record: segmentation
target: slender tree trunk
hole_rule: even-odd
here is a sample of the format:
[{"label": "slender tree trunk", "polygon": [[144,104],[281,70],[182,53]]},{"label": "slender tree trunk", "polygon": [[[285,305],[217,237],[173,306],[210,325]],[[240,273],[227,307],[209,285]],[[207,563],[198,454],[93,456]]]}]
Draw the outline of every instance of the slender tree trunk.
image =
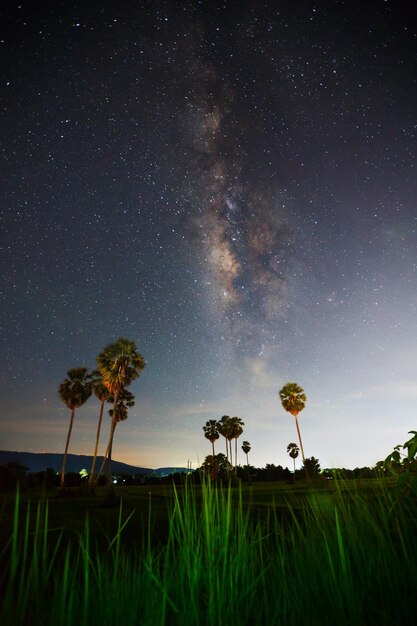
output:
[{"label": "slender tree trunk", "polygon": [[108,444],[100,468],[97,474],[94,479],[93,484],[93,490],[97,485],[100,477],[104,469],[107,460],[109,449],[109,442]]},{"label": "slender tree trunk", "polygon": [[68,452],[69,444],[71,436],[74,418],[75,412],[75,408],[73,408],[71,412],[70,424],[69,427],[63,459],[61,474],[60,489],[63,491],[65,488],[65,470]]},{"label": "slender tree trunk", "polygon": [[248,457],[248,453],[246,453],[247,465],[247,469],[248,481],[250,485],[251,483],[251,477],[249,467]]},{"label": "slender tree trunk", "polygon": [[212,451],[213,457],[215,456],[214,443],[214,441],[210,442],[212,443]]},{"label": "slender tree trunk", "polygon": [[238,455],[237,447],[237,443],[238,439],[236,436],[235,441],[235,474],[237,474],[237,453]]},{"label": "slender tree trunk", "polygon": [[225,436],[226,446],[226,455],[228,461],[229,459],[228,443],[228,441],[227,436],[226,438]]},{"label": "slender tree trunk", "polygon": [[294,479],[295,477],[295,458],[293,458],[294,472]]},{"label": "slender tree trunk", "polygon": [[302,443],[301,436],[298,423],[297,414],[294,415],[295,419],[296,425],[300,446],[302,455],[303,463],[305,463],[305,457]]},{"label": "slender tree trunk", "polygon": [[113,488],[112,478],[111,461],[113,440],[115,429],[117,424],[116,417],[116,413],[118,398],[118,392],[116,392],[114,398],[113,409],[113,413],[111,425],[109,441],[107,455],[108,462],[107,469],[107,486],[108,498],[110,502],[115,500],[114,486]]},{"label": "slender tree trunk", "polygon": [[112,454],[112,447],[114,434],[117,423],[116,419],[112,419],[109,442],[107,460],[108,458],[107,473],[107,489],[109,502],[115,500],[115,496],[113,484],[112,479],[111,460]]},{"label": "slender tree trunk", "polygon": [[101,405],[99,417],[97,430],[95,447],[93,459],[89,478],[88,485],[88,491],[91,492],[93,488],[94,482],[94,472],[96,461],[98,449],[102,420],[103,413],[105,401],[103,400],[101,403]]}]

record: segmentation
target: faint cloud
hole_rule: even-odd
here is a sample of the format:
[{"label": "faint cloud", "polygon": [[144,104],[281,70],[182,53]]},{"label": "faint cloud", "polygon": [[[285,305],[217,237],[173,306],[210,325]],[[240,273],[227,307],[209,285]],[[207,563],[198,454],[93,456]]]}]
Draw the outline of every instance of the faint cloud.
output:
[{"label": "faint cloud", "polygon": [[399,383],[389,382],[384,384],[371,386],[348,394],[344,397],[345,401],[356,400],[361,400],[391,398],[417,398],[417,383],[414,381],[404,381]]},{"label": "faint cloud", "polygon": [[276,388],[278,392],[277,373],[272,374],[268,368],[269,366],[268,359],[264,357],[247,357],[244,362],[251,379],[251,385],[259,388],[268,389]]}]

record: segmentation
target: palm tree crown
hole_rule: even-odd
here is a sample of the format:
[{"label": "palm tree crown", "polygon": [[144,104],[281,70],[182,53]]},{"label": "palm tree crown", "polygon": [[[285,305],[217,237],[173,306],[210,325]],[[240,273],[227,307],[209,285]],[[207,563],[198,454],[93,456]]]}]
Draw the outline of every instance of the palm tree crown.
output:
[{"label": "palm tree crown", "polygon": [[116,410],[112,409],[109,410],[109,413],[112,418],[115,417],[115,421],[118,422],[126,420],[128,416],[128,409],[134,406],[135,402],[134,395],[128,390],[124,389],[118,396]]},{"label": "palm tree crown", "polygon": [[279,394],[283,408],[288,412],[295,416],[302,410],[304,409],[306,401],[306,396],[302,388],[296,383],[288,383],[280,390]]},{"label": "palm tree crown", "polygon": [[219,435],[218,424],[216,420],[208,420],[203,428],[205,438],[209,440],[212,445],[213,453],[214,457],[214,442],[219,439]]},{"label": "palm tree crown", "polygon": [[104,384],[102,376],[99,370],[94,370],[92,373],[92,390],[94,394],[101,403],[105,402],[110,400],[111,394],[105,384]]},{"label": "palm tree crown", "polygon": [[292,459],[296,459],[298,456],[299,452],[299,448],[296,443],[289,443],[287,447],[287,451]]},{"label": "palm tree crown", "polygon": [[67,378],[58,386],[58,393],[61,399],[66,405],[71,410],[78,408],[84,404],[89,398],[92,392],[90,377],[87,368],[83,367],[70,369],[67,373]]},{"label": "palm tree crown", "polygon": [[249,442],[248,441],[244,441],[241,446],[242,450],[245,454],[248,454],[250,452],[251,448],[251,446]]},{"label": "palm tree crown", "polygon": [[112,344],[107,345],[97,357],[98,368],[102,376],[104,384],[111,393],[117,395],[121,389],[128,385],[134,380],[139,377],[140,373],[144,368],[146,364],[141,354],[137,352],[136,344],[132,341],[124,338],[120,338]]}]

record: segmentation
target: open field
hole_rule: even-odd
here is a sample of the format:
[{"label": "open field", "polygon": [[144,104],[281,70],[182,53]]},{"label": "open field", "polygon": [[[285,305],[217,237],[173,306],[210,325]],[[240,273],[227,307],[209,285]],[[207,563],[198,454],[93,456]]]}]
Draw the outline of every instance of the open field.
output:
[{"label": "open field", "polygon": [[107,508],[104,489],[93,498],[50,498],[48,502],[3,496],[2,501],[2,565],[0,577],[3,602],[0,617],[1,624],[111,625],[120,622],[127,626],[250,624],[414,624],[417,607],[417,503],[412,496],[401,494],[388,482],[368,481],[344,483],[328,481],[319,487],[265,483],[233,488],[214,488],[209,485],[195,486],[119,487],[120,508]]}]

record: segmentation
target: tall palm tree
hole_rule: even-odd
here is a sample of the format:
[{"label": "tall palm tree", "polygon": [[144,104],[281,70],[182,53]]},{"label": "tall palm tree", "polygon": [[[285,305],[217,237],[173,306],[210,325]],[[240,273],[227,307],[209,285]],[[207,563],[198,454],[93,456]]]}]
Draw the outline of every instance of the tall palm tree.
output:
[{"label": "tall palm tree", "polygon": [[[118,422],[126,420],[128,416],[128,408],[134,407],[135,399],[133,393],[126,389],[122,389],[119,393],[117,401],[116,413],[114,408],[110,409],[108,412],[111,418],[111,429],[113,429],[113,433],[110,434],[110,439],[113,440],[115,428],[116,428]],[[99,470],[93,481],[93,487],[97,486],[98,481],[104,469],[105,465],[108,460],[109,444],[108,445]],[[109,401],[113,404],[114,400],[114,396],[110,394]],[[115,418],[113,421],[113,415]]]},{"label": "tall palm tree", "polygon": [[217,424],[218,424],[216,420],[210,420],[206,422],[205,426],[203,426],[204,436],[211,442],[212,446],[213,458],[215,455],[214,446],[214,442],[219,439],[219,433]]},{"label": "tall palm tree", "polygon": [[296,443],[289,443],[287,447],[287,451],[289,455],[293,460],[294,466],[294,476],[295,474],[295,461],[298,456],[299,452],[299,448]]},{"label": "tall palm tree", "polygon": [[250,451],[251,450],[251,446],[249,442],[248,441],[244,441],[242,444],[241,448],[245,455],[246,455],[247,465],[248,467],[249,465],[248,458],[248,454]]},{"label": "tall palm tree", "polygon": [[100,371],[104,384],[110,393],[114,396],[112,417],[109,440],[106,454],[108,463],[107,468],[107,486],[109,499],[114,499],[114,493],[112,481],[111,462],[113,439],[116,425],[118,421],[118,398],[121,393],[131,382],[139,377],[140,373],[144,368],[146,364],[142,356],[138,351],[134,342],[124,338],[119,338],[117,341],[106,346],[97,358],[98,370]]},{"label": "tall palm tree", "polygon": [[84,404],[91,395],[92,391],[90,377],[87,368],[83,367],[71,368],[67,373],[67,378],[58,386],[58,393],[61,399],[71,411],[70,422],[67,437],[62,466],[60,486],[61,490],[65,490],[65,470],[67,459],[68,449],[72,431],[75,413],[75,410]]},{"label": "tall palm tree", "polygon": [[218,432],[225,438],[226,444],[226,456],[228,461],[232,464],[232,453],[231,442],[233,438],[232,431],[232,425],[230,416],[224,414],[221,419],[217,423]]},{"label": "tall palm tree", "polygon": [[243,432],[244,422],[239,417],[235,416],[231,418],[231,435],[235,442],[235,474],[237,470],[237,441],[240,436]]},{"label": "tall palm tree", "polygon": [[100,436],[104,406],[105,402],[111,401],[112,396],[103,382],[103,380],[99,370],[92,371],[92,388],[93,392],[100,402],[100,410],[97,428],[95,447],[88,483],[88,489],[91,493],[95,482],[95,477],[94,473],[97,455]]},{"label": "tall palm tree", "polygon": [[304,409],[306,401],[306,396],[302,388],[296,383],[290,382],[283,386],[279,393],[282,405],[284,409],[295,417],[296,426],[301,450],[303,461],[305,463],[305,457],[300,432],[298,422],[298,415],[300,411]]}]

